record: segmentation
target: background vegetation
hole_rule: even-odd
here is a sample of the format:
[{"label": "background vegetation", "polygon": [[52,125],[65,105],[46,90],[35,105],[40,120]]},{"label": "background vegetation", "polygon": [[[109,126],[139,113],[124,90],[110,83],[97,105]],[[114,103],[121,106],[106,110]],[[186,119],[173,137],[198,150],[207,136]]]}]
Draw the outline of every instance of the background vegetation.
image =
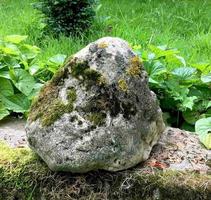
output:
[{"label": "background vegetation", "polygon": [[161,45],[165,45],[178,48],[183,56],[191,63],[206,62],[211,63],[211,28],[210,24],[211,14],[211,1],[207,0],[182,0],[178,1],[172,0],[116,0],[100,0],[101,7],[97,9],[98,22],[94,24],[89,35],[76,38],[66,37],[62,35],[58,40],[49,35],[44,38],[40,39],[42,32],[43,23],[41,23],[40,14],[30,5],[36,2],[36,0],[2,0],[0,3],[0,20],[1,22],[0,35],[8,35],[12,34],[29,35],[28,42],[38,46],[42,49],[41,59],[45,59],[59,53],[69,55],[75,52],[90,42],[102,36],[116,36],[121,37],[133,44],[141,44],[144,49],[148,44]]}]

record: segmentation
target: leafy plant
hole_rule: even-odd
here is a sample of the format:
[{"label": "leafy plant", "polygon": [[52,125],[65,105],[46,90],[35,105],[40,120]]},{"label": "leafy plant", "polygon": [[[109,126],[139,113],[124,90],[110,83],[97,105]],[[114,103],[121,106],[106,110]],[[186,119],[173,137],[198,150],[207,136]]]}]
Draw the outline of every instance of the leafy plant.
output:
[{"label": "leafy plant", "polygon": [[41,0],[39,4],[37,4],[37,8],[42,11],[45,17],[46,24],[48,29],[53,30],[53,32],[57,34],[62,33],[66,34],[67,35],[74,34],[78,34],[81,32],[83,32],[88,29],[91,25],[95,16],[95,11],[93,5],[94,5],[96,1],[94,0]]},{"label": "leafy plant", "polygon": [[[64,61],[66,57],[65,55],[57,55],[51,58],[46,62],[38,62],[37,57],[41,50],[38,47],[29,45],[23,42],[26,40],[27,36],[13,35],[9,35],[11,36],[6,36],[0,39],[0,120],[7,116],[12,112],[21,113],[27,113],[31,103],[32,98],[35,96],[42,86],[45,81],[51,78],[52,75]],[[44,75],[48,74],[48,76]]]},{"label": "leafy plant", "polygon": [[209,149],[211,149],[211,117],[207,117],[209,118],[204,118],[197,121],[195,125],[196,131],[200,138],[200,139],[205,146]]},{"label": "leafy plant", "polygon": [[[161,107],[163,111],[170,114],[164,116],[169,116],[167,122],[174,126],[179,127],[185,128],[190,130],[194,130],[194,126],[196,122],[202,118],[211,117],[211,66],[208,64],[188,64],[183,57],[179,56],[179,51],[176,49],[170,49],[165,46],[157,46],[150,45],[148,51],[142,51],[140,46],[135,46],[135,49],[140,56],[143,61],[145,69],[148,73],[149,77],[149,81],[151,89],[156,93],[160,101]],[[209,137],[200,137],[200,138],[204,144],[207,144]]]}]

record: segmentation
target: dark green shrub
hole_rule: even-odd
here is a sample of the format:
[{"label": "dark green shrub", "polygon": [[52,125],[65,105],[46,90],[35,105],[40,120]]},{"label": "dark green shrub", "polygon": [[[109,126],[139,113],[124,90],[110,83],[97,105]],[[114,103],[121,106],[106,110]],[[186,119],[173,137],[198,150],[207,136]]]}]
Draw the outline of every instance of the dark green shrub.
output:
[{"label": "dark green shrub", "polygon": [[94,19],[95,15],[94,5],[96,2],[96,0],[40,0],[39,8],[43,13],[45,17],[45,21],[47,25],[46,27],[48,30],[52,30],[55,34],[63,33],[67,35],[71,34],[76,35],[82,32],[85,32],[91,25]]}]

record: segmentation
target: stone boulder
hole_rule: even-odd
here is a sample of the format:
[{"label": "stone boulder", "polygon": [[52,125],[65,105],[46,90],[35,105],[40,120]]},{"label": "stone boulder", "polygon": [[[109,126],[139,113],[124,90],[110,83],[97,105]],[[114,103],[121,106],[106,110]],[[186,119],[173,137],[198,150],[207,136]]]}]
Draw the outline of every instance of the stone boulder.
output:
[{"label": "stone boulder", "polygon": [[54,76],[42,89],[37,99],[35,99],[32,105],[26,127],[27,137],[30,147],[46,162],[50,169],[57,171],[69,171],[75,173],[81,173],[93,170],[102,169],[110,171],[116,171],[129,168],[148,158],[152,148],[157,142],[164,129],[164,125],[162,117],[162,113],[155,95],[149,88],[147,75],[138,57],[124,40],[118,38],[106,37],[98,40],[90,44],[80,51],[68,59],[64,67],[59,70]]}]

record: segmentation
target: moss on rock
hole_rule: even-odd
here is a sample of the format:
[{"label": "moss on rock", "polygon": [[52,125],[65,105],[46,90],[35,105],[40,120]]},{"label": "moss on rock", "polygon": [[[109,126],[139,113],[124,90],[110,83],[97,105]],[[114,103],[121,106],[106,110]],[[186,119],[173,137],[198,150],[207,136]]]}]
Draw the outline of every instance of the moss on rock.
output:
[{"label": "moss on rock", "polygon": [[38,97],[36,98],[32,104],[29,115],[28,120],[32,122],[33,121],[37,120],[39,118],[41,121],[42,126],[48,126],[50,125],[58,119],[65,113],[74,111],[73,110],[73,104],[76,99],[76,92],[74,88],[70,89],[72,90],[67,91],[68,102],[66,105],[59,97],[59,85],[67,75],[67,73],[68,73],[66,68],[63,68],[57,72],[52,79],[52,80],[47,83],[41,90]]},{"label": "moss on rock", "polygon": [[75,60],[73,60],[70,64],[70,66],[71,72],[70,72],[73,77],[77,78],[85,83],[90,83],[90,82],[94,83],[99,82],[101,75],[100,73],[95,70],[91,69],[88,64],[87,62],[79,62]]},{"label": "moss on rock", "polygon": [[48,83],[44,86],[40,92],[38,97],[33,101],[30,111],[28,119],[31,122],[36,120],[39,118],[41,121],[42,126],[49,126],[58,119],[65,113],[72,112],[73,110],[73,104],[76,99],[76,92],[74,88],[67,91],[67,96],[68,102],[66,105],[59,97],[59,91],[63,84],[64,79],[68,77],[68,74],[71,74],[73,77],[78,79],[87,86],[89,87],[97,83],[100,87],[105,84],[105,80],[101,74],[95,70],[90,69],[87,62],[80,62],[75,59],[71,59],[65,66],[58,71]]},{"label": "moss on rock", "polygon": [[85,174],[58,173],[50,171],[48,167],[28,148],[20,149],[13,149],[2,143],[0,143],[0,200],[11,199],[21,200],[30,199],[49,199],[53,200],[80,199],[90,199],[94,200],[105,199],[147,200],[149,199],[174,200],[206,200],[210,199],[211,189],[210,176],[197,174],[193,173],[169,171],[164,172],[159,170],[155,170],[154,173],[150,173],[139,166],[133,169],[121,172],[111,173],[103,171],[93,172]]},{"label": "moss on rock", "polygon": [[101,112],[96,112],[98,113],[90,113],[87,117],[88,120],[92,122],[95,126],[100,126],[104,124],[105,122],[106,114]]},{"label": "moss on rock", "polygon": [[131,58],[131,62],[129,68],[127,70],[127,74],[128,74],[132,76],[139,76],[141,73],[141,64],[140,60],[138,56],[133,56],[135,57]]}]

